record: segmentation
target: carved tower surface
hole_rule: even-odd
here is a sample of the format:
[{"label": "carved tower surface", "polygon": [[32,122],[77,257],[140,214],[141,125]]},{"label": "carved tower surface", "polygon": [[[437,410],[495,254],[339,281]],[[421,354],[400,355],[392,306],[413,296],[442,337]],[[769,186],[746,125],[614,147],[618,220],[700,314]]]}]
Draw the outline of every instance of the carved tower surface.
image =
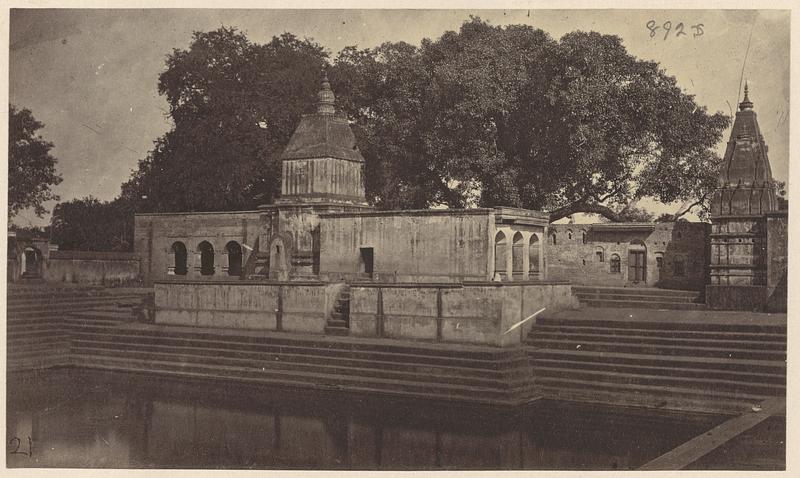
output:
[{"label": "carved tower surface", "polygon": [[767,256],[766,245],[766,214],[778,209],[774,183],[767,153],[768,148],[760,131],[753,105],[748,96],[748,88],[745,84],[745,94],[735,118],[730,138],[728,142],[717,188],[711,202],[710,218],[712,222],[711,245],[711,285],[762,286],[766,284]]},{"label": "carved tower surface", "polygon": [[303,116],[281,157],[282,167],[281,197],[273,204],[260,207],[264,212],[262,216],[263,230],[260,239],[258,259],[252,275],[263,276],[278,280],[299,279],[313,279],[319,271],[319,214],[333,212],[348,212],[370,208],[365,200],[364,181],[364,159],[356,147],[356,140],[346,118],[337,115],[335,108],[335,96],[325,75],[319,92],[316,112]]}]

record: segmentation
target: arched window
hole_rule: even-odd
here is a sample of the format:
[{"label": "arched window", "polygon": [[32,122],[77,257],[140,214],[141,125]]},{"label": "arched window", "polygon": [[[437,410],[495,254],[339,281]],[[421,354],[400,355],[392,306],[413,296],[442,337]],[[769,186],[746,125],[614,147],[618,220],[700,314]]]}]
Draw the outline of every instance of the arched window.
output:
[{"label": "arched window", "polygon": [[619,255],[613,253],[610,259],[610,272],[613,273],[621,273],[621,264]]},{"label": "arched window", "polygon": [[506,273],[506,256],[507,242],[505,234],[500,230],[495,237],[495,274],[499,274],[502,278]]},{"label": "arched window", "polygon": [[556,245],[557,244],[556,233],[554,232],[552,233],[551,233],[550,237],[552,245]]},{"label": "arched window", "polygon": [[212,245],[208,241],[204,241],[199,244],[198,249],[200,253],[200,269],[201,275],[209,276],[214,274],[215,269],[214,266],[214,250]]},{"label": "arched window", "polygon": [[187,263],[187,250],[185,244],[179,241],[172,243],[171,250],[174,257],[174,262],[173,273],[176,275],[186,275],[188,270]]},{"label": "arched window", "polygon": [[521,279],[523,274],[523,264],[524,260],[523,256],[524,250],[524,243],[522,234],[517,231],[513,237],[512,254],[512,268],[513,276],[518,279]]},{"label": "arched window", "polygon": [[604,250],[601,246],[597,246],[595,251],[595,255],[598,262],[604,262]]},{"label": "arched window", "polygon": [[241,275],[242,269],[242,247],[235,241],[229,241],[225,247],[228,258],[228,276],[237,276]]},{"label": "arched window", "polygon": [[568,240],[572,240],[573,236],[573,233],[571,229],[569,229],[565,232],[567,232],[567,238]]},{"label": "arched window", "polygon": [[540,242],[538,237],[536,234],[532,234],[529,244],[529,276],[533,278],[538,278],[539,269],[540,253]]},{"label": "arched window", "polygon": [[587,243],[587,234],[586,230],[582,229],[581,231],[581,235],[582,243],[585,244]]}]

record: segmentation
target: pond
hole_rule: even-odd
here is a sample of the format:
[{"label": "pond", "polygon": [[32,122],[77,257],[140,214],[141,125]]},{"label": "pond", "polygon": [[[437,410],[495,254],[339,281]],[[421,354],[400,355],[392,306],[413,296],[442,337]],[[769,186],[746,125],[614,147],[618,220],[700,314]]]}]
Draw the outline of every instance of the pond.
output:
[{"label": "pond", "polygon": [[7,467],[310,469],[418,470],[529,469],[594,470],[633,469],[720,423],[724,417],[680,414],[542,400],[516,410],[397,399],[373,395],[279,389],[205,381],[191,382],[155,376],[102,372],[73,369],[58,369],[35,375],[9,374],[7,412]]}]

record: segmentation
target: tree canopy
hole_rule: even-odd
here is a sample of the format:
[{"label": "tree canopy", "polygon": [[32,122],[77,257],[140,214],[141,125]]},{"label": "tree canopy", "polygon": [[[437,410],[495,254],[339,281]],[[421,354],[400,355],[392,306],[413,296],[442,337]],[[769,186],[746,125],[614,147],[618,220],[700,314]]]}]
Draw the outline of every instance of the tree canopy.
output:
[{"label": "tree canopy", "polygon": [[[715,186],[720,160],[714,150],[731,118],[721,113],[710,114],[654,62],[641,60],[628,53],[618,36],[576,31],[555,40],[543,31],[526,25],[494,26],[472,17],[456,32],[446,32],[437,40],[424,39],[419,47],[398,41],[367,49],[348,47],[337,54],[328,70],[340,110],[349,117],[365,160],[367,197],[379,208],[423,208],[441,204],[452,207],[504,205],[550,211],[552,221],[579,212],[600,214],[613,221],[627,221],[626,208],[643,198],[701,204]],[[277,159],[302,115],[313,110],[320,74],[329,56],[319,44],[286,33],[263,45],[252,43],[237,29],[224,27],[212,32],[196,32],[189,48],[173,50],[159,79],[159,90],[168,100],[174,128],[155,142],[155,146],[123,188],[123,196],[153,211],[229,210],[251,208],[271,201],[279,192],[280,167]]]},{"label": "tree canopy", "polygon": [[53,211],[50,229],[51,240],[64,250],[107,251],[128,251],[132,250],[134,223],[134,212],[133,205],[123,199],[117,199],[107,202],[101,201],[92,197],[81,198],[57,204]]},{"label": "tree canopy", "polygon": [[323,48],[309,40],[301,40],[287,33],[263,45],[250,42],[245,35],[234,28],[223,27],[211,32],[196,32],[188,50],[176,49],[167,57],[166,70],[159,76],[158,91],[167,98],[174,127],[156,141],[153,150],[139,164],[131,179],[123,185],[122,195],[147,212],[248,209],[271,201],[279,192],[280,166],[277,158],[287,143],[302,114],[314,104],[325,55]]},{"label": "tree canopy", "polygon": [[36,133],[45,126],[35,119],[30,110],[23,108],[18,110],[14,105],[9,105],[9,164],[8,209],[10,218],[27,208],[32,208],[37,216],[41,217],[48,212],[44,205],[47,201],[60,199],[51,188],[61,182],[62,178],[56,171],[57,160],[49,152],[55,146]]}]

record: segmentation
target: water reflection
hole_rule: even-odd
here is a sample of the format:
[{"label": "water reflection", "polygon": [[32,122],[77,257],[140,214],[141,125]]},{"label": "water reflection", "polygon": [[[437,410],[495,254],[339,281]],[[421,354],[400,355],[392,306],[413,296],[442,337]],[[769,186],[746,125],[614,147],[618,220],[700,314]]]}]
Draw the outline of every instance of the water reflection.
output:
[{"label": "water reflection", "polygon": [[[225,384],[183,383],[168,379],[159,384],[155,379],[137,375],[87,373],[75,370],[61,370],[36,379],[9,377],[7,429],[8,467],[215,468],[390,469],[633,469],[720,422],[719,417],[678,417],[613,408],[578,406],[555,402],[538,402],[521,411],[504,411],[483,407],[464,407],[332,393],[291,392]],[[23,442],[18,451],[26,451],[29,435],[33,443],[30,456],[12,453],[15,436]]]}]

